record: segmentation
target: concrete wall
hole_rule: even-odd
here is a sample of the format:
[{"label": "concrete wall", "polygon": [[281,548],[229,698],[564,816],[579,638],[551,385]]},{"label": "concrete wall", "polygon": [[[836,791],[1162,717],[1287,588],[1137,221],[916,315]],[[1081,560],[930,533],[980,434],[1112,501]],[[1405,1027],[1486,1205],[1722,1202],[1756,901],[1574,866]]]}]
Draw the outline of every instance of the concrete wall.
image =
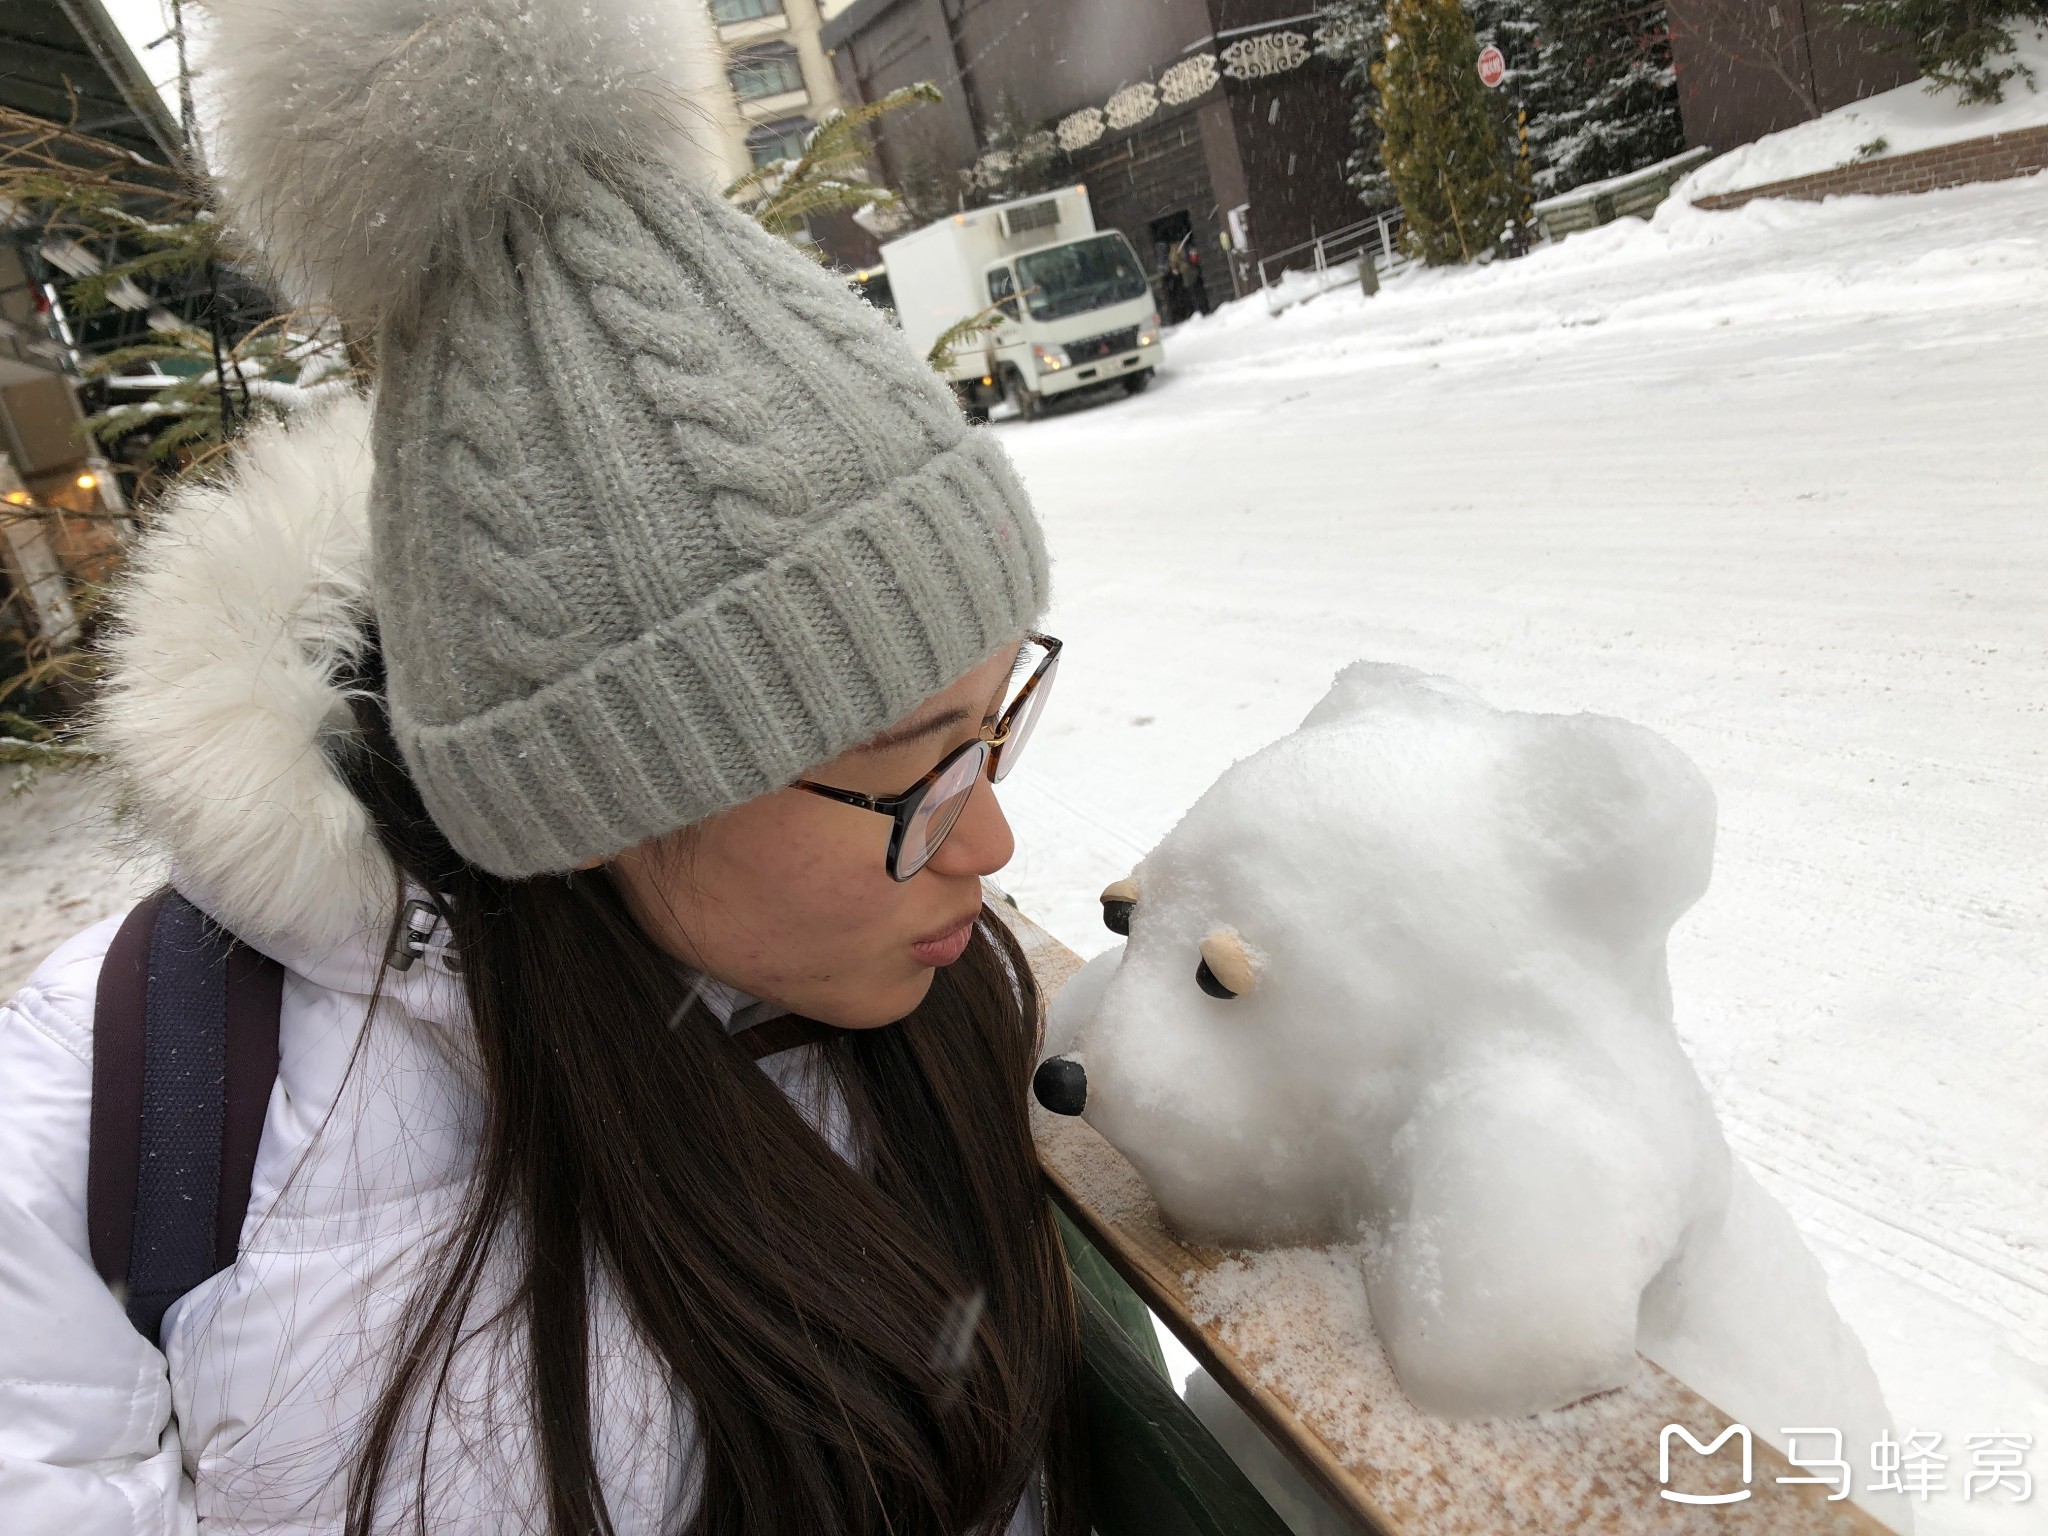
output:
[{"label": "concrete wall", "polygon": [[[979,151],[978,125],[961,84],[961,74],[942,0],[860,0],[838,13],[824,35],[843,98],[850,103],[872,101],[894,89],[928,79],[939,84],[945,99],[937,105],[916,108],[879,134],[883,179],[900,186],[913,156],[947,167],[970,165]],[[856,27],[849,35],[837,35],[837,28]]]},{"label": "concrete wall", "polygon": [[1354,190],[1344,181],[1343,166],[1352,146],[1348,103],[1337,65],[1319,58],[1287,73],[1250,81],[1224,80],[1221,87],[1248,197],[1251,242],[1257,254],[1270,255],[1363,220],[1365,213]]},{"label": "concrete wall", "polygon": [[959,7],[959,37],[985,120],[1001,109],[1006,95],[1029,121],[1054,120],[1085,106],[1098,106],[1123,85],[1156,76],[1157,71],[1195,46],[1212,29],[1202,0],[1014,0],[964,0]]}]

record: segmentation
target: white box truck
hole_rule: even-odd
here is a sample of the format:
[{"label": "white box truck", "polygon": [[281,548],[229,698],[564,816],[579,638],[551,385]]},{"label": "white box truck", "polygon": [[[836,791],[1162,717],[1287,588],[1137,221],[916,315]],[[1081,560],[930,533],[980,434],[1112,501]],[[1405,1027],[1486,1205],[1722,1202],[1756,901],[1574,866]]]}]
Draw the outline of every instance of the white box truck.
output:
[{"label": "white box truck", "polygon": [[986,314],[995,327],[954,347],[948,379],[971,418],[985,419],[991,405],[1007,397],[1027,419],[1036,416],[1046,397],[1077,390],[1116,387],[1135,393],[1147,385],[1160,361],[1159,318],[1143,265],[1125,237],[1116,230],[1097,232],[1084,185],[957,214],[884,244],[881,251],[900,324],[922,354],[958,323]]}]

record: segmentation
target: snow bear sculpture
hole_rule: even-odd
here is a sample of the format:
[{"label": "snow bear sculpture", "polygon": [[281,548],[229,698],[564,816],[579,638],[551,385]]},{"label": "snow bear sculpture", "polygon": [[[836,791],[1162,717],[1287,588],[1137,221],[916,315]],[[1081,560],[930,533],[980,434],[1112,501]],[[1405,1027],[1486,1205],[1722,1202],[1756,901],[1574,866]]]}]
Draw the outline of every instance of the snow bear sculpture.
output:
[{"label": "snow bear sculpture", "polygon": [[1691,761],[1652,731],[1610,718],[1498,711],[1452,683],[1405,668],[1361,663],[1348,668],[1299,729],[1227,770],[1132,874],[1104,894],[1106,917],[1129,941],[1086,967],[1053,1003],[1040,1098],[1067,1096],[1142,1174],[1170,1223],[1191,1238],[1235,1246],[1359,1242],[1375,1324],[1403,1386],[1419,1405],[1449,1416],[1530,1414],[1627,1382],[1641,1349],[1771,1440],[1787,1425],[1830,1424],[1865,1446],[1889,1421],[1861,1348],[1830,1307],[1823,1275],[1786,1216],[1732,1159],[1705,1091],[1676,1036],[1664,945],[1671,926],[1707,889],[1715,831],[1715,797]]}]

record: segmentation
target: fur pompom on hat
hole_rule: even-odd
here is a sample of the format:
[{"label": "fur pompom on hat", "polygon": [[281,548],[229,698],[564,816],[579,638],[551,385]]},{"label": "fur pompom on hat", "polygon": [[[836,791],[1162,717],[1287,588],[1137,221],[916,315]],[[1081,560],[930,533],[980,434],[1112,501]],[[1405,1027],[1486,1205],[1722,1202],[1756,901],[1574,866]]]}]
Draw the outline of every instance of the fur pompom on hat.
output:
[{"label": "fur pompom on hat", "polygon": [[582,172],[639,159],[658,159],[709,182],[719,176],[710,123],[700,104],[716,82],[717,54],[690,0],[354,0],[332,5],[299,0],[208,0],[210,34],[205,85],[223,108],[213,146],[227,201],[296,301],[328,304],[350,318],[369,319],[402,307],[444,247],[489,236],[516,201],[543,210],[572,195]]},{"label": "fur pompom on hat", "polygon": [[994,435],[967,427],[950,393],[898,333],[846,286],[717,196],[706,91],[724,86],[704,7],[689,0],[212,0],[206,79],[228,213],[296,294],[325,298],[376,335],[370,597],[385,654],[395,736],[431,814],[461,854],[505,878],[569,870],[778,788],[891,723],[1024,631],[1047,602],[1047,558],[1027,499]]}]

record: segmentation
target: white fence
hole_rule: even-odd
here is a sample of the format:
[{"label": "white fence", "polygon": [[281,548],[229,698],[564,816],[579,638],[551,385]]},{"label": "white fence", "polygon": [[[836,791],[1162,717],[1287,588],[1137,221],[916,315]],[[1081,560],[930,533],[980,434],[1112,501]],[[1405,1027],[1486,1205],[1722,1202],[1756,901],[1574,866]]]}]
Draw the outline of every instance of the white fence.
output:
[{"label": "white fence", "polygon": [[1259,258],[1256,265],[1269,312],[1274,314],[1343,284],[1357,281],[1359,261],[1371,260],[1381,276],[1397,271],[1409,264],[1396,245],[1403,221],[1399,212],[1390,212],[1320,236],[1269,256]]}]

